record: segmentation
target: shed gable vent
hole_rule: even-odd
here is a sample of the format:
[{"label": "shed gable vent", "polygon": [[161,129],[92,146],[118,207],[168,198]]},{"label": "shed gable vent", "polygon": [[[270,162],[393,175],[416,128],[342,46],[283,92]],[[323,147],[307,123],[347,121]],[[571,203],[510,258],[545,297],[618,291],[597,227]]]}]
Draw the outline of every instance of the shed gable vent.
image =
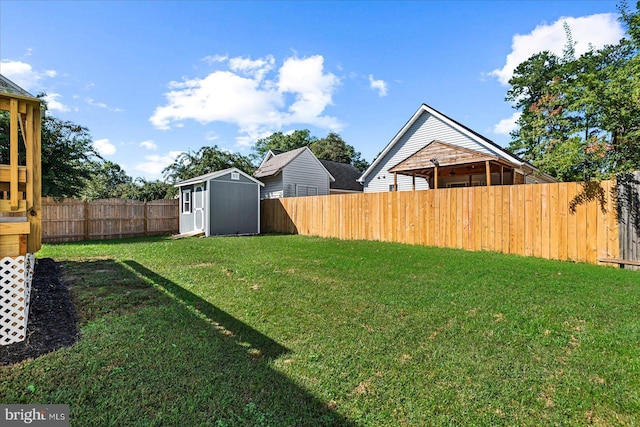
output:
[{"label": "shed gable vent", "polygon": [[237,172],[232,172],[231,175],[231,179],[234,180],[239,180],[240,178],[240,174]]}]

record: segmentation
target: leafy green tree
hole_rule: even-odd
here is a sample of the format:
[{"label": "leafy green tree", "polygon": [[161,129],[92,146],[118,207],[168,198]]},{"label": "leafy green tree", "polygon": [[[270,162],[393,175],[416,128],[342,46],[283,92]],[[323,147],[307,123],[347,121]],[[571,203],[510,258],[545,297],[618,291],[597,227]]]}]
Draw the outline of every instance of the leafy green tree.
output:
[{"label": "leafy green tree", "polygon": [[216,146],[211,147],[205,146],[196,151],[187,151],[178,156],[174,162],[163,170],[165,180],[170,183],[174,183],[227,168],[236,167],[246,173],[252,174],[255,168],[250,158],[237,153],[233,153],[221,150]]},{"label": "leafy green tree", "polygon": [[[95,162],[102,159],[94,149],[92,138],[87,128],[68,121],[61,120],[49,115],[43,114],[41,121],[41,156],[42,178],[42,195],[59,198],[70,197],[79,197],[88,179],[90,179],[95,169]],[[8,112],[0,112],[0,163],[9,163],[9,133],[10,121]],[[20,162],[24,165],[24,145],[20,143]]]},{"label": "leafy green tree", "polygon": [[631,14],[624,4],[621,8],[621,18],[627,27],[627,36],[616,45],[588,52],[578,58],[575,57],[574,43],[569,28],[565,26],[567,33],[567,43],[562,58],[545,51],[534,55],[515,69],[506,98],[522,113],[518,122],[519,128],[512,133],[510,149],[535,165],[542,171],[565,181],[609,178],[613,175],[640,168],[640,60],[638,56],[640,44],[640,16],[638,10]]},{"label": "leafy green tree", "polygon": [[86,184],[80,193],[80,197],[85,200],[95,200],[109,198],[116,198],[123,197],[127,192],[129,186],[133,183],[133,179],[117,164],[110,161],[93,162],[94,170],[90,178],[86,180]]},{"label": "leafy green tree", "polygon": [[353,147],[345,142],[340,135],[334,132],[330,132],[325,138],[318,138],[312,135],[308,129],[294,131],[290,134],[284,134],[281,132],[274,133],[268,137],[258,140],[253,149],[259,162],[266,154],[270,150],[289,151],[306,146],[319,158],[343,163],[352,164],[363,172],[369,165]]},{"label": "leafy green tree", "polygon": [[41,135],[42,145],[41,159],[42,175],[42,195],[56,197],[78,197],[85,186],[86,180],[90,178],[93,172],[93,161],[101,158],[94,149],[92,143],[92,138],[87,128],[68,121],[61,120],[47,115],[42,121]]},{"label": "leafy green tree", "polygon": [[289,151],[306,146],[310,146],[317,141],[316,137],[311,135],[310,131],[307,128],[302,130],[296,130],[288,135],[281,132],[276,132],[268,137],[260,139],[255,143],[254,150],[258,160],[262,160],[269,150]]},{"label": "leafy green tree", "polygon": [[327,137],[317,140],[310,145],[311,150],[317,158],[329,160],[342,163],[351,164],[361,171],[363,171],[368,167],[368,163],[363,159],[361,157],[361,153],[355,151],[354,147],[346,143],[341,136],[334,132],[330,132]]},{"label": "leafy green tree", "polygon": [[122,195],[122,197],[129,199],[143,201],[147,201],[167,199],[173,199],[177,194],[177,189],[173,185],[160,180],[148,181],[143,178],[136,178],[136,180],[129,184]]}]

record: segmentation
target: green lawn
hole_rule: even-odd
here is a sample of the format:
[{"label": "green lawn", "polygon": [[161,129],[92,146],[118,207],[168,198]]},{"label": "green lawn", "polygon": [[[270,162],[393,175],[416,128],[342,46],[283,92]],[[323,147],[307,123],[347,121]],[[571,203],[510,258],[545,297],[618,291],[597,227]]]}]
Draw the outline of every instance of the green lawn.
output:
[{"label": "green lawn", "polygon": [[70,403],[72,425],[290,426],[347,425],[640,425],[640,272],[503,255],[375,242],[356,242],[298,236],[263,236],[259,237],[170,240],[156,238],[43,246],[40,257],[51,257],[63,263],[65,276],[75,282],[72,292],[81,320],[81,338],[76,345],[12,367],[0,368],[0,401],[4,403]]}]

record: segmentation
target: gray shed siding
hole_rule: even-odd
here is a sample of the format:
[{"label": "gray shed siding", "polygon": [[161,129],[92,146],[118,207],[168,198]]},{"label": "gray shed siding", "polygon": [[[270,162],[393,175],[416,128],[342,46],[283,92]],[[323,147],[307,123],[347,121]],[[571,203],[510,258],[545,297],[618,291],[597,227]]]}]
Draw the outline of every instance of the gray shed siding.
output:
[{"label": "gray shed siding", "polygon": [[233,181],[222,179],[215,179],[210,182],[208,226],[209,230],[208,235],[253,234],[259,234],[259,186],[254,183]]},{"label": "gray shed siding", "polygon": [[329,176],[325,169],[309,150],[305,150],[286,166],[281,173],[282,177],[282,183],[283,197],[296,197],[296,185],[300,185],[317,187],[317,195],[329,195]]},{"label": "gray shed siding", "polygon": [[[484,153],[499,156],[498,152],[493,152],[464,134],[428,112],[423,111],[418,118],[367,177],[364,183],[364,192],[382,192],[389,191],[389,186],[393,184],[393,174],[387,171],[434,140],[440,141]],[[412,190],[412,177],[398,174],[398,191],[404,191]],[[429,189],[428,182],[421,178],[416,178],[416,189]]]}]

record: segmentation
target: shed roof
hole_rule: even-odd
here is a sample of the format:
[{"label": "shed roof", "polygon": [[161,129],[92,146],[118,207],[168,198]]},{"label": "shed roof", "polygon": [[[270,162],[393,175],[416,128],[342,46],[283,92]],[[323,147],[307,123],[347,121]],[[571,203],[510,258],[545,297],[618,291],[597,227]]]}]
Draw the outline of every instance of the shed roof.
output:
[{"label": "shed roof", "polygon": [[319,159],[323,165],[335,179],[335,182],[330,182],[330,188],[337,190],[363,191],[363,185],[357,181],[361,174],[359,170],[352,165],[323,159]]},{"label": "shed roof", "polygon": [[176,187],[180,187],[212,180],[219,177],[232,172],[237,172],[259,185],[264,187],[264,184],[258,180],[252,177],[241,170],[235,167],[213,172],[195,177],[179,182],[174,185]]}]

